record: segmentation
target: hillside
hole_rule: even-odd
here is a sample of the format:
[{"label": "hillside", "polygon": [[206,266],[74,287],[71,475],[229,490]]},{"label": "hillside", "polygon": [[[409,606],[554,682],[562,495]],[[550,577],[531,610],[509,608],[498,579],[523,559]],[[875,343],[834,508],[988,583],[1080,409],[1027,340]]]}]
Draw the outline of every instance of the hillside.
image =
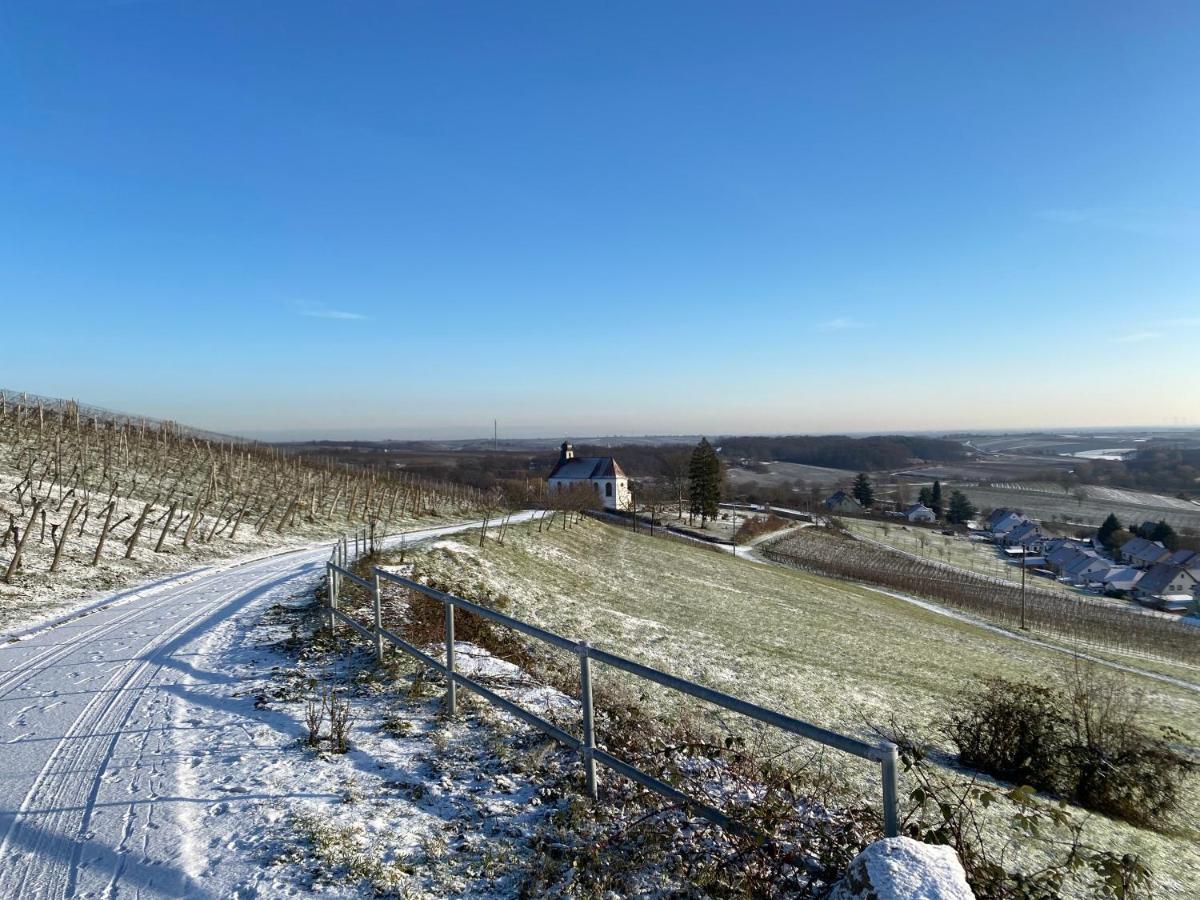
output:
[{"label": "hillside", "polygon": [[359,527],[393,530],[406,522],[458,515],[478,506],[478,495],[472,489],[420,480],[413,477],[328,464],[316,458],[289,458],[266,446],[190,430],[172,423],[133,419],[63,401],[0,394],[0,632],[69,608],[83,597],[222,560],[307,543]]},{"label": "hillside", "polygon": [[[459,586],[468,596],[484,587],[509,599],[511,612],[573,638],[586,638],[595,644],[831,728],[867,737],[870,725],[896,721],[938,743],[936,726],[952,708],[960,689],[982,677],[998,675],[1046,684],[1061,680],[1072,658],[1053,649],[1017,640],[853,584],[816,577],[587,521],[570,529],[539,532],[530,526],[510,529],[503,545],[489,540],[482,548],[470,540],[443,541],[417,557],[418,571]],[[1186,799],[1180,834],[1163,835],[1093,817],[1086,826],[1090,840],[1146,856],[1158,877],[1162,896],[1182,896],[1187,877],[1200,866],[1194,824],[1200,801],[1193,781]],[[1147,719],[1187,730],[1200,720],[1200,692],[1130,674],[1131,686],[1142,694]],[[872,792],[871,769],[827,753],[822,763],[865,796]],[[697,709],[666,693],[647,692],[664,716],[697,715]]]}]

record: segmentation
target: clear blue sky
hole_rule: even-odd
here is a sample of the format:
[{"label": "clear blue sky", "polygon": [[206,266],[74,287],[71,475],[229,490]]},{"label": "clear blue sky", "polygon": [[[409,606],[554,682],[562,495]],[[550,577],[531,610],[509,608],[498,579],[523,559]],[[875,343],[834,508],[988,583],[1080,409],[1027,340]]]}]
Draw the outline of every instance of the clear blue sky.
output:
[{"label": "clear blue sky", "polygon": [[205,2],[190,0],[41,0],[0,4],[0,384],[241,433],[485,434],[496,416],[505,434],[823,431],[1198,422],[1200,414],[1200,3],[676,3]]}]

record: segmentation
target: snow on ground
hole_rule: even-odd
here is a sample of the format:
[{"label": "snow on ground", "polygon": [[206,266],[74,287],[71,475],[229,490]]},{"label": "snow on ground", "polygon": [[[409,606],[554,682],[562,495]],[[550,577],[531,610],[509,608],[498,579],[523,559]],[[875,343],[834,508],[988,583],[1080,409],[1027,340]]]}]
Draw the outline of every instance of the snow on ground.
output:
[{"label": "snow on ground", "polygon": [[[368,896],[381,891],[431,896],[515,895],[519,871],[504,859],[504,851],[528,840],[533,824],[557,808],[538,801],[539,784],[509,767],[496,745],[504,740],[488,722],[466,718],[451,724],[440,717],[442,689],[427,683],[400,695],[390,690],[391,678],[411,665],[394,657],[389,670],[377,671],[366,649],[343,640],[340,654],[296,654],[302,644],[286,645],[295,625],[303,643],[312,624],[311,592],[293,596],[274,596],[264,618],[230,621],[213,634],[203,654],[228,677],[205,685],[183,702],[180,715],[193,726],[180,750],[182,792],[209,800],[189,807],[186,833],[193,836],[183,855],[194,882],[215,888],[214,896],[301,896],[313,891],[332,896]],[[304,711],[326,685],[341,686],[353,716],[348,753],[308,745]],[[461,669],[529,707],[547,692],[528,684],[519,669],[465,642],[457,645]],[[527,734],[518,736],[513,745],[531,741]]]},{"label": "snow on ground", "polygon": [[[264,675],[283,661],[259,640],[255,626],[266,610],[301,594],[308,598],[322,577],[327,547],[265,559],[140,591],[123,602],[104,604],[89,614],[0,647],[0,744],[4,744],[0,802],[0,897],[155,895],[159,896],[230,897],[303,893],[294,876],[266,866],[296,802],[342,797],[354,787],[332,779],[304,781],[314,767],[311,758],[287,763],[283,751],[294,745],[300,732],[295,709],[276,709]],[[379,769],[353,753],[338,759],[337,779]],[[456,529],[448,525],[421,533],[432,538]],[[385,764],[398,772],[402,757]]]}]

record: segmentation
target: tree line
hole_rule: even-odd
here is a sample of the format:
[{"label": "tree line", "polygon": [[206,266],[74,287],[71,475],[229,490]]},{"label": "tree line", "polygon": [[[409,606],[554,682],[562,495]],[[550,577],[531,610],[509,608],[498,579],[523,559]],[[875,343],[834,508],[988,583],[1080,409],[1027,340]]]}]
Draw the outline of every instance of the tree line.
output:
[{"label": "tree line", "polygon": [[966,459],[968,455],[965,447],[957,441],[915,436],[898,435],[857,438],[845,436],[800,436],[742,437],[722,437],[720,441],[722,452],[727,458],[746,458],[755,460],[788,462],[856,471],[874,471],[907,467],[915,460],[947,462]]}]

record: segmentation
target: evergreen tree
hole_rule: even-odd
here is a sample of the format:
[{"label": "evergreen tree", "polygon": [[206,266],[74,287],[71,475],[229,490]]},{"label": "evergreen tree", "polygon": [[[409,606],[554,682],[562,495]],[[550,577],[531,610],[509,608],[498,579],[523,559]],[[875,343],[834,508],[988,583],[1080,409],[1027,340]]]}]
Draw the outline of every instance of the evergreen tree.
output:
[{"label": "evergreen tree", "polygon": [[1122,529],[1122,525],[1115,515],[1110,513],[1097,531],[1096,538],[1097,542],[1107,547],[1110,546],[1109,541],[1112,534]]},{"label": "evergreen tree", "polygon": [[1172,551],[1177,550],[1179,546],[1178,536],[1172,527],[1164,520],[1157,522],[1149,537],[1150,540],[1157,541],[1163,544],[1163,546]]},{"label": "evergreen tree", "polygon": [[943,507],[942,488],[939,480],[935,480],[932,487],[929,506],[932,510],[937,518],[942,518],[943,512]]},{"label": "evergreen tree", "polygon": [[721,480],[720,463],[715,451],[706,438],[702,438],[692,454],[689,466],[689,498],[691,514],[701,516],[701,527],[705,527],[706,520],[717,516],[719,509]]},{"label": "evergreen tree", "polygon": [[951,523],[960,524],[966,523],[976,514],[977,510],[966,495],[960,491],[956,490],[951,492],[947,514],[947,521]]},{"label": "evergreen tree", "polygon": [[927,507],[932,506],[932,493],[929,487],[922,487],[919,492],[918,498],[918,502]]},{"label": "evergreen tree", "polygon": [[865,508],[869,508],[873,505],[874,497],[873,488],[869,479],[866,473],[859,473],[856,478],[852,490],[852,494],[857,501]]}]

